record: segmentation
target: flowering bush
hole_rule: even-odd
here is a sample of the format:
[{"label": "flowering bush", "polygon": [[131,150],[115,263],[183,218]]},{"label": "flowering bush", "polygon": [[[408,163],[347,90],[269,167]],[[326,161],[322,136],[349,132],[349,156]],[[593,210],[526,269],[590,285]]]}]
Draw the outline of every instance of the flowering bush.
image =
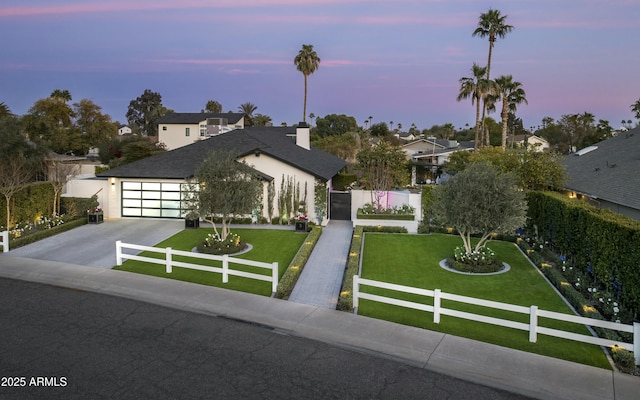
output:
[{"label": "flowering bush", "polygon": [[198,245],[198,251],[203,253],[216,255],[231,254],[241,251],[246,248],[247,244],[241,241],[239,235],[230,232],[224,240],[217,234],[208,234],[202,243]]},{"label": "flowering bush", "polygon": [[99,207],[95,207],[88,210],[87,211],[88,214],[93,214],[102,213],[103,211],[103,209]]},{"label": "flowering bush", "polygon": [[497,272],[503,267],[501,262],[497,258],[493,250],[485,246],[475,251],[468,253],[464,247],[458,246],[454,251],[454,255],[447,260],[447,262],[450,267],[460,271],[467,272],[487,273],[492,272]]},{"label": "flowering bush", "polygon": [[[42,216],[38,217],[33,223],[27,222],[18,222],[13,228],[9,230],[9,234],[12,239],[19,238],[34,232],[53,228],[64,224],[67,219],[65,215],[55,215],[50,217]],[[4,227],[0,227],[0,231],[6,230]]]},{"label": "flowering bush", "polygon": [[370,203],[366,203],[360,210],[362,214],[382,214],[405,215],[414,215],[415,211],[414,207],[405,204],[399,207],[395,206],[388,208],[377,208]]}]

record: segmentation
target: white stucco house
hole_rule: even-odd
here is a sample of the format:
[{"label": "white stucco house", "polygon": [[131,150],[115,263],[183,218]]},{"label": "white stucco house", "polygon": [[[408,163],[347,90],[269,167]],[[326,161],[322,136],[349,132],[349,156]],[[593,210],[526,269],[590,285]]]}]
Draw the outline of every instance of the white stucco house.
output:
[{"label": "white stucco house", "polygon": [[507,138],[507,146],[515,148],[523,148],[532,149],[539,152],[546,150],[550,148],[549,142],[545,139],[541,137],[534,135],[509,135]]},{"label": "white stucco house", "polygon": [[248,126],[247,119],[244,113],[171,113],[157,120],[158,130],[158,141],[165,144],[167,150],[171,150],[236,129],[243,129]]},{"label": "white stucco house", "polygon": [[[210,153],[215,150],[236,152],[238,161],[244,161],[258,171],[263,178],[263,203],[261,208],[262,216],[269,219],[268,210],[273,209],[273,217],[278,215],[278,198],[282,183],[292,181],[300,188],[301,198],[306,191],[306,203],[307,214],[312,221],[321,222],[316,220],[314,190],[317,182],[329,191],[332,179],[346,164],[344,160],[310,146],[309,127],[301,123],[299,127],[251,127],[229,131],[191,144],[100,173],[93,179],[74,183],[85,196],[96,194],[107,218],[139,217],[158,218],[183,218],[188,210],[185,202],[189,179],[193,177],[197,169]],[[268,189],[270,185],[276,191],[271,208],[268,201]]]}]

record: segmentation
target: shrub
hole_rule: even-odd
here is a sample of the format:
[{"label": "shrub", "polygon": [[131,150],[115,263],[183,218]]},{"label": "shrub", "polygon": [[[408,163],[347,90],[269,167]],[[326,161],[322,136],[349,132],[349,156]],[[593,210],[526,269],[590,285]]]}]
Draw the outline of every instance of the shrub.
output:
[{"label": "shrub", "polygon": [[62,225],[56,226],[50,229],[41,230],[15,239],[10,239],[10,248],[12,249],[27,245],[43,239],[72,229],[78,227],[87,223],[87,218],[80,218],[66,222]]},{"label": "shrub", "polygon": [[635,359],[634,354],[627,350],[617,346],[613,346],[611,350],[612,357],[615,363],[619,368],[623,372],[632,373],[636,370]]},{"label": "shrub", "polygon": [[405,227],[397,226],[362,226],[360,227],[363,233],[364,232],[387,233],[408,233],[407,229]]},{"label": "shrub", "polygon": [[364,232],[364,226],[357,226],[354,231],[352,238],[349,255],[347,262],[347,267],[344,275],[343,282],[337,305],[337,310],[350,312],[353,311],[353,276],[358,273],[360,262],[360,255]]},{"label": "shrub", "polygon": [[236,253],[244,250],[247,246],[246,242],[241,241],[239,235],[230,232],[224,240],[217,234],[208,234],[202,242],[197,247],[198,251],[201,253],[217,255],[230,254]]}]

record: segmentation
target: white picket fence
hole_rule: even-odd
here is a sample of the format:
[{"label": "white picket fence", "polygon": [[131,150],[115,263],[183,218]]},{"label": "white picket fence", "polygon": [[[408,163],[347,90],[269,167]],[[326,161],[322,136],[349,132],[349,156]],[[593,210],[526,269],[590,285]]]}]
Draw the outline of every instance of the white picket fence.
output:
[{"label": "white picket fence", "polygon": [[[353,284],[353,306],[357,313],[360,298],[433,313],[433,323],[440,323],[440,316],[445,315],[522,330],[529,332],[529,342],[537,342],[537,334],[541,334],[608,347],[617,346],[634,352],[636,364],[640,366],[640,322],[629,325],[543,310],[534,305],[527,307],[463,296],[443,292],[439,289],[430,290],[364,279],[355,274]],[[607,339],[539,326],[538,321],[539,317],[614,330],[633,334],[633,343],[619,342]],[[525,323],[481,315],[442,307],[441,303],[442,299],[468,304],[529,315],[529,323]],[[433,298],[433,305],[422,304],[363,292],[359,289],[361,285],[414,294]]]},{"label": "white picket fence", "polygon": [[9,250],[9,232],[7,231],[4,231],[0,232],[0,237],[1,241],[0,242],[0,246],[2,246],[3,252],[8,252]]},{"label": "white picket fence", "polygon": [[[129,259],[152,263],[156,264],[165,265],[166,273],[172,273],[173,267],[177,267],[193,269],[223,274],[222,275],[222,283],[228,283],[229,275],[244,277],[259,280],[271,282],[272,286],[272,293],[276,293],[278,282],[278,262],[269,263],[254,261],[231,257],[227,255],[220,256],[176,250],[169,247],[165,248],[159,248],[134,244],[124,243],[116,241],[116,261],[118,266],[122,265],[122,259]],[[222,267],[216,267],[189,263],[173,260],[173,255],[183,256],[207,260],[222,261]],[[232,269],[228,266],[231,264],[239,264],[268,269],[271,269],[271,275],[265,275]],[[142,256],[138,255],[123,253],[122,249],[131,249],[165,254],[165,258],[163,259]]]}]

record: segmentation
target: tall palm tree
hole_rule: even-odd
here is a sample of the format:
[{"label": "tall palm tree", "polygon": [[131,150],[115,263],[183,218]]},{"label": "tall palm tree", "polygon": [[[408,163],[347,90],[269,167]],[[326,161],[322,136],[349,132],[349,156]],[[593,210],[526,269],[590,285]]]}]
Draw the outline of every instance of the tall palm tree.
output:
[{"label": "tall palm tree", "polygon": [[498,96],[502,103],[501,120],[502,118],[502,137],[501,146],[504,151],[506,148],[508,118],[509,112],[515,113],[519,104],[523,103],[528,104],[526,97],[526,94],[520,82],[514,81],[511,75],[499,76],[495,81],[498,91]]},{"label": "tall palm tree", "polygon": [[480,105],[484,91],[483,89],[486,85],[485,79],[486,73],[486,67],[482,67],[475,63],[472,65],[472,75],[469,77],[464,77],[459,79],[460,86],[460,90],[456,100],[459,102],[464,99],[471,98],[472,104],[476,106],[475,131],[475,137],[474,148],[477,149],[479,144],[480,122]]},{"label": "tall palm tree", "polygon": [[505,24],[506,15],[502,16],[500,11],[498,10],[489,9],[489,11],[480,15],[478,25],[478,26],[471,36],[479,36],[482,38],[489,37],[489,48],[486,77],[490,80],[490,73],[492,53],[495,41],[498,37],[503,38],[513,29],[513,26]]},{"label": "tall palm tree", "polygon": [[[478,23],[478,26],[473,33],[472,36],[478,36],[482,38],[488,37],[489,41],[489,47],[486,76],[486,80],[490,80],[490,76],[492,53],[495,42],[498,37],[503,38],[513,29],[513,26],[505,24],[506,15],[503,16],[499,10],[495,10],[490,8],[487,12],[480,15]],[[483,100],[482,120],[481,118],[483,133],[484,131],[484,123],[487,106]]]},{"label": "tall palm tree", "polygon": [[317,54],[313,49],[313,45],[303,44],[300,51],[294,59],[294,63],[298,71],[302,73],[304,77],[304,99],[303,122],[306,122],[307,108],[307,80],[308,76],[316,71],[319,67],[320,61],[321,61]]},{"label": "tall palm tree", "polygon": [[255,104],[248,102],[245,103],[241,104],[238,108],[239,111],[245,114],[248,118],[252,118],[254,113],[257,109],[258,108]]},{"label": "tall palm tree", "polygon": [[66,102],[72,101],[72,97],[69,91],[70,90],[66,90],[56,89],[54,90],[53,90],[50,96],[51,97],[60,99]]}]

